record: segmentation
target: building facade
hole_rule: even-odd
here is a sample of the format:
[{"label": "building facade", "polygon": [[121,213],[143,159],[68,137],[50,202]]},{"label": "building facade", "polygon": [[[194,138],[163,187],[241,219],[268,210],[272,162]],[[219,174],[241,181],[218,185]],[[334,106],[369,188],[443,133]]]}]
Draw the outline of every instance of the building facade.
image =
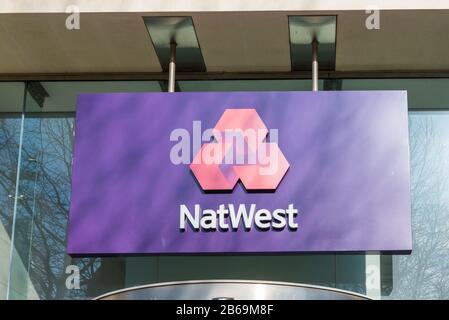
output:
[{"label": "building facade", "polygon": [[[173,281],[215,279],[237,279],[283,281],[325,286],[361,293],[376,299],[449,299],[449,92],[449,6],[441,1],[376,1],[324,1],[305,3],[294,1],[256,1],[248,3],[237,1],[71,1],[54,1],[3,0],[0,9],[0,299],[90,299],[111,291],[144,284]],[[200,255],[193,256],[175,255],[84,257],[71,257],[66,253],[67,227],[70,202],[76,102],[79,93],[140,92],[164,92],[168,90],[169,42],[163,44],[164,34],[152,34],[151,17],[188,17],[192,28],[178,40],[174,89],[178,92],[274,91],[312,91],[311,46],[295,36],[294,17],[332,17],[331,27],[317,28],[325,35],[318,48],[318,91],[368,90],[406,90],[408,95],[413,247],[412,254],[347,253],[303,254]]]}]

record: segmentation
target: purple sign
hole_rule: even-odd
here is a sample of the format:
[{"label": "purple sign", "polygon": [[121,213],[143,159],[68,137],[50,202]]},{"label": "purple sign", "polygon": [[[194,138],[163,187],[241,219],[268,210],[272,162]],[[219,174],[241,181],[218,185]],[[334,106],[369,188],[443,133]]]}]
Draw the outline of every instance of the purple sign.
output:
[{"label": "purple sign", "polygon": [[407,99],[406,91],[356,91],[352,92],[257,92],[197,93],[131,93],[83,94],[78,97],[67,253],[74,255],[186,253],[303,252],[410,252],[412,248]]}]

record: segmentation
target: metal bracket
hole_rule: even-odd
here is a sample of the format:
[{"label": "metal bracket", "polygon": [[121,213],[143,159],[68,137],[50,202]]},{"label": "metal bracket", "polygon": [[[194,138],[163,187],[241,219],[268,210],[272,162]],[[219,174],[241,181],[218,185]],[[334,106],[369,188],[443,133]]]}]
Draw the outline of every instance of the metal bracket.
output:
[{"label": "metal bracket", "polygon": [[149,17],[144,17],[144,21],[147,28],[163,71],[168,72],[173,51],[172,44],[176,43],[176,70],[182,72],[204,72],[206,69],[202,54],[199,45],[192,19],[191,17],[178,17],[153,16]]},{"label": "metal bracket", "polygon": [[337,20],[336,16],[289,16],[290,51],[291,55],[291,66],[292,70],[297,71],[311,70],[313,58],[313,45],[314,39],[319,45],[319,49],[317,53],[316,59],[319,63],[320,70],[326,70],[330,71],[335,69],[336,45],[336,24]]}]

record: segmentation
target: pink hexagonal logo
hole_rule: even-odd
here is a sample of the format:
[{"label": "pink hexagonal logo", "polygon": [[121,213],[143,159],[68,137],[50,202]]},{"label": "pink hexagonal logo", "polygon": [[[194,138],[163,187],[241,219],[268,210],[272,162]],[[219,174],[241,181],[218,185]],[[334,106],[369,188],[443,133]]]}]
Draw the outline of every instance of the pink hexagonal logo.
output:
[{"label": "pink hexagonal logo", "polygon": [[[265,142],[268,134],[272,135],[272,130],[269,131],[255,109],[226,109],[212,131],[211,142],[205,143],[194,157],[190,167],[201,188],[205,191],[232,191],[239,179],[247,190],[253,191],[262,190],[275,191],[289,168],[289,163],[275,141]],[[277,140],[277,130],[273,130],[275,136],[270,140]]]}]

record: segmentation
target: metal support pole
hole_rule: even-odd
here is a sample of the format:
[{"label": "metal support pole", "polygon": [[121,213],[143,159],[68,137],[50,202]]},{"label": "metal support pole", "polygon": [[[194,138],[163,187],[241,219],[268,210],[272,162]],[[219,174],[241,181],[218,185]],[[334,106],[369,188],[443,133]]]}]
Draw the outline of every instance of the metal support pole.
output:
[{"label": "metal support pole", "polygon": [[315,38],[312,42],[312,90],[314,91],[318,91],[318,57],[317,59],[318,51],[318,42]]},{"label": "metal support pole", "polygon": [[168,88],[168,92],[175,92],[175,82],[176,62],[176,42],[172,41],[170,44],[170,52],[169,71]]}]

